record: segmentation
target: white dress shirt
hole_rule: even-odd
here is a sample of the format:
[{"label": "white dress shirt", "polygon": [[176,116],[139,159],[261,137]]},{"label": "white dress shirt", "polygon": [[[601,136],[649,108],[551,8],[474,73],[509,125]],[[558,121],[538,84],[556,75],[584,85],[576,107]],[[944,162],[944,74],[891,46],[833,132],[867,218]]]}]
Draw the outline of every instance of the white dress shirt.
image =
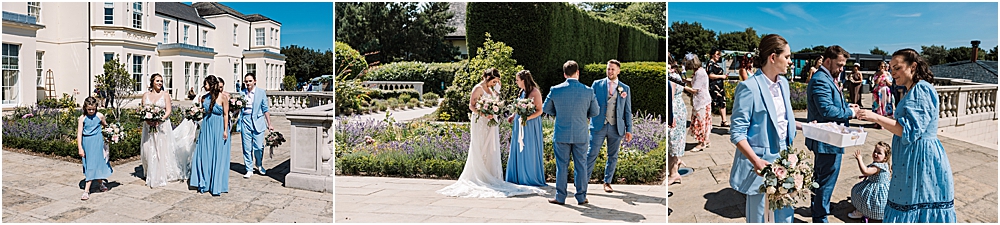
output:
[{"label": "white dress shirt", "polygon": [[772,82],[770,78],[764,77],[767,82],[772,99],[775,106],[776,113],[778,117],[777,121],[774,121],[779,136],[782,143],[786,142],[787,136],[788,120],[786,116],[787,110],[785,106],[785,100],[783,96],[780,79],[776,82]]}]

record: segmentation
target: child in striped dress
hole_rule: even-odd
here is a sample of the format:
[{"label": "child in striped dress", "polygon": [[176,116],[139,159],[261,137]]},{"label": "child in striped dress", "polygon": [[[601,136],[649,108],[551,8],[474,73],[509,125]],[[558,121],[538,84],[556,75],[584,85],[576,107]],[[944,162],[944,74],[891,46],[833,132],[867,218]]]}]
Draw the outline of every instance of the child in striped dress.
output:
[{"label": "child in striped dress", "polygon": [[888,190],[891,176],[890,173],[891,164],[889,164],[891,157],[891,147],[887,143],[879,141],[874,149],[872,156],[874,162],[865,166],[862,158],[860,149],[856,151],[854,155],[856,158],[862,174],[865,179],[854,186],[851,190],[851,200],[856,209],[855,211],[848,214],[848,217],[858,219],[865,217],[876,220],[882,220],[884,215],[888,194]]}]

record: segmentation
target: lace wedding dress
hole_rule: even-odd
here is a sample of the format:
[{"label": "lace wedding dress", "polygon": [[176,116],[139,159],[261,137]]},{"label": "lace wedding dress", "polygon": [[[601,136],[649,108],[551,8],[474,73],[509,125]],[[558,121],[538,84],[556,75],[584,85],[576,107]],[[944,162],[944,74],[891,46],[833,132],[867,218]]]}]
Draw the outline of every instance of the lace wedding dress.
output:
[{"label": "lace wedding dress", "polygon": [[[484,118],[477,118],[472,115],[470,125],[471,137],[468,157],[462,173],[457,182],[436,192],[447,196],[477,198],[501,198],[519,195],[536,194],[545,194],[545,191],[537,187],[519,185],[507,182],[503,178],[500,155],[500,140],[498,126],[487,126],[488,120]],[[482,95],[495,95],[487,92]]]},{"label": "lace wedding dress", "polygon": [[[165,186],[168,181],[172,181],[181,180],[186,178],[185,173],[181,172],[180,165],[181,163],[176,155],[175,142],[171,121],[167,119],[155,127],[155,131],[151,129],[148,124],[142,121],[141,154],[141,159],[146,180],[146,185],[150,187],[156,187]],[[146,103],[165,108],[165,93],[161,97],[154,102],[147,98]]]}]

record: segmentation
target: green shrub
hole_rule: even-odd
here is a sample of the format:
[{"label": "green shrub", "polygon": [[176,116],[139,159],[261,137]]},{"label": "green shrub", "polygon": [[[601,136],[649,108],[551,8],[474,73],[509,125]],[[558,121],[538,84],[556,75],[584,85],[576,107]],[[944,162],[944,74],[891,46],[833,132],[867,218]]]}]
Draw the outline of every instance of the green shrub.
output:
[{"label": "green shrub", "polygon": [[401,102],[406,103],[410,101],[410,99],[412,99],[411,95],[407,94],[402,94],[398,97],[400,101]]},{"label": "green shrub", "polygon": [[372,93],[372,90],[367,88],[362,85],[360,80],[352,79],[345,79],[346,74],[340,74],[337,79],[335,95],[336,109],[336,114],[350,114],[360,110],[363,102],[371,100],[367,93]]},{"label": "green shrub", "polygon": [[381,99],[398,98],[402,95],[407,94],[411,96],[415,96],[420,94],[416,90],[412,89],[408,89],[386,90],[380,90],[374,89],[369,92],[368,96],[372,99]]},{"label": "green shrub", "polygon": [[444,63],[403,62],[397,62],[383,65],[370,69],[372,70],[362,78],[369,81],[420,81],[424,82],[424,91],[439,94],[444,94],[445,88],[451,85],[455,73],[464,67],[467,62],[463,61],[462,62]]},{"label": "green shrub", "polygon": [[71,109],[76,108],[81,106],[77,102],[75,95],[70,95],[66,93],[63,93],[61,98],[57,99],[51,98],[46,98],[38,102],[39,106],[50,108],[60,108]]},{"label": "green shrub", "polygon": [[[514,74],[524,68],[517,64],[517,60],[511,59],[514,49],[501,42],[496,42],[491,39],[487,32],[484,44],[480,47],[476,48],[477,55],[469,60],[467,70],[463,70],[456,74],[451,86],[446,90],[445,99],[441,106],[437,112],[437,119],[445,121],[469,121],[468,115],[471,112],[468,107],[471,92],[474,86],[482,81],[482,72],[489,68],[494,68],[498,69],[501,75],[501,84],[510,84],[514,83]],[[509,100],[516,98],[516,85],[502,85],[501,98]]]},{"label": "green shrub", "polygon": [[[569,3],[561,2],[514,2],[508,3],[486,2],[471,2],[467,4],[466,25],[469,49],[478,49],[486,38],[483,34],[490,31],[495,41],[505,43],[517,51],[511,57],[524,65],[525,69],[532,71],[534,78],[545,95],[551,86],[563,82],[561,67],[566,60],[574,60],[582,65],[592,63],[603,63],[610,59],[617,59],[621,61],[665,61],[666,39],[629,25],[623,25],[607,19],[597,17]],[[478,54],[470,52],[472,58]]]},{"label": "green shrub", "polygon": [[[666,111],[665,105],[666,99],[665,91],[666,70],[664,62],[628,62],[622,64],[619,79],[631,88],[632,100],[632,111],[636,113],[640,111],[656,115],[664,115]],[[606,78],[606,63],[587,64],[582,68],[580,81],[589,86],[596,80]]]},{"label": "green shrub", "polygon": [[360,53],[345,43],[341,42],[335,42],[335,64],[339,68],[336,68],[335,74],[345,74],[346,79],[354,79],[368,67],[368,64]]},{"label": "green shrub", "polygon": [[424,101],[436,102],[440,97],[438,94],[434,93],[425,93],[423,97],[424,99]]}]

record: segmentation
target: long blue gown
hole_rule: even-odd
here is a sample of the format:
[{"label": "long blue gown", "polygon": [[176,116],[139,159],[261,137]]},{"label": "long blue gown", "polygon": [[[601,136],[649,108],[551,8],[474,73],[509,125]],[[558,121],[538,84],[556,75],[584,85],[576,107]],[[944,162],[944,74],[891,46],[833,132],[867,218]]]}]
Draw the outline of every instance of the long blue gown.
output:
[{"label": "long blue gown", "polygon": [[903,127],[902,136],[893,136],[892,145],[892,177],[890,184],[884,222],[894,222],[917,223],[938,222],[953,223],[957,221],[954,205],[954,191],[953,176],[948,157],[937,135],[939,113],[938,96],[933,86],[925,81],[920,81],[903,96],[894,113],[898,123]]},{"label": "long blue gown", "polygon": [[[510,153],[508,159],[506,171],[505,181],[516,184],[532,186],[547,186],[544,174],[543,149],[543,138],[541,116],[527,121],[524,127],[524,148],[522,151],[518,142],[518,136],[521,131],[518,127],[521,119],[520,116],[515,114],[510,145]],[[525,97],[522,92],[521,98]]]},{"label": "long blue gown", "polygon": [[214,195],[219,195],[223,192],[228,192],[229,159],[230,151],[224,147],[225,141],[222,136],[224,127],[224,121],[223,110],[220,101],[210,107],[210,96],[206,95],[201,101],[206,113],[203,119],[195,150],[192,159],[191,177],[189,181],[190,185],[198,188],[199,192],[209,192]]},{"label": "long blue gown", "polygon": [[82,158],[83,172],[85,176],[85,180],[88,181],[99,179],[107,179],[112,173],[112,169],[109,163],[109,159],[104,155],[104,140],[102,132],[103,127],[100,119],[96,114],[91,116],[84,116],[82,136],[82,146],[86,157]]}]

